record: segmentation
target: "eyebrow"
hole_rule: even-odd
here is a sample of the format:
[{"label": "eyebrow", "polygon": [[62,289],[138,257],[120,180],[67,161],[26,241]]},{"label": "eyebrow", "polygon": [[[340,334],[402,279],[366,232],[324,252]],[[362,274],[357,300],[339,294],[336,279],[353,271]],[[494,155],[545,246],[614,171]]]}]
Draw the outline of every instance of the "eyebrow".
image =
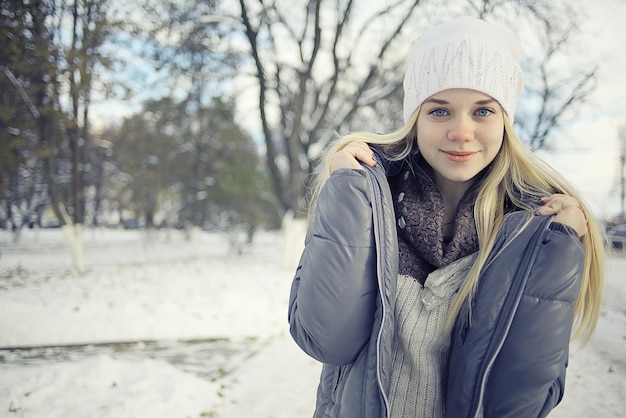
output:
[{"label": "eyebrow", "polygon": [[[429,103],[429,102],[441,105],[451,104],[448,101],[439,99],[432,98],[428,98],[424,103]],[[474,103],[477,105],[486,105],[497,101],[494,99],[484,99],[486,100],[481,100]]]}]

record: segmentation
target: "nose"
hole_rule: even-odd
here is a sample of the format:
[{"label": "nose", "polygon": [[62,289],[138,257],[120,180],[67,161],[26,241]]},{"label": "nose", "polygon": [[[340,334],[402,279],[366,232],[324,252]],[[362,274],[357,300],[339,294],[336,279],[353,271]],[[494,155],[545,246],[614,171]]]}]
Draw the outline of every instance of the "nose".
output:
[{"label": "nose", "polygon": [[470,118],[463,116],[459,115],[458,117],[453,119],[449,128],[448,133],[448,139],[455,141],[471,141],[474,137],[474,131],[473,122]]}]

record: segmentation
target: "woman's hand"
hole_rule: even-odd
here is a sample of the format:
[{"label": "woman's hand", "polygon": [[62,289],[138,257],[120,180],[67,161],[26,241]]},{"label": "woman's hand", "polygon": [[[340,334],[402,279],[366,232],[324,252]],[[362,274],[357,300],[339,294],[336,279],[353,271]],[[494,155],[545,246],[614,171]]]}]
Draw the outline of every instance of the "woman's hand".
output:
[{"label": "woman's hand", "polygon": [[361,165],[359,161],[373,167],[376,165],[376,160],[373,152],[366,143],[360,142],[351,142],[333,155],[331,158],[330,169],[331,173],[336,170],[341,168],[356,169],[362,169]]},{"label": "woman's hand", "polygon": [[553,194],[549,196],[541,198],[542,205],[535,213],[541,216],[556,215],[554,221],[558,222],[571,227],[575,229],[579,237],[583,237],[587,232],[587,217],[581,205],[575,198],[562,194]]}]

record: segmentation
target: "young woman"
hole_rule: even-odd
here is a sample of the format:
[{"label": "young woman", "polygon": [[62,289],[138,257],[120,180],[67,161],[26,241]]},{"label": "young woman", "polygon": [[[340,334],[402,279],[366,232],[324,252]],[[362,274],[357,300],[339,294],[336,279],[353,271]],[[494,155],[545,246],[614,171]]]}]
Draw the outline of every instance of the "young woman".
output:
[{"label": "young woman", "polygon": [[602,236],[598,225],[569,185],[524,147],[513,130],[512,121],[523,85],[518,41],[507,32],[481,20],[462,18],[428,29],[410,51],[404,83],[404,127],[388,135],[351,134],[338,141],[330,151],[319,179],[318,196],[306,239],[306,246],[290,292],[289,317],[291,335],[304,351],[324,364],[318,391],[315,417],[454,417],[544,417],[561,401],[573,324],[585,339],[593,332],[599,312],[604,258]]}]

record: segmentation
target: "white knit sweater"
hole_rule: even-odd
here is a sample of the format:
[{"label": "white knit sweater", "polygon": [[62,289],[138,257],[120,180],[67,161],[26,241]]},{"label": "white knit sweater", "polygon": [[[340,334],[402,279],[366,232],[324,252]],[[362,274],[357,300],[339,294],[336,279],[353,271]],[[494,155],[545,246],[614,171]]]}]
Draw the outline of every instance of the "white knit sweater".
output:
[{"label": "white knit sweater", "polygon": [[470,255],[430,274],[426,280],[424,287],[410,276],[399,275],[395,307],[395,315],[396,337],[393,349],[392,384],[390,391],[390,414],[392,418],[437,418],[444,417],[444,397],[446,381],[446,366],[451,337],[445,326],[446,318],[453,301],[453,297],[465,278],[476,256]]}]

